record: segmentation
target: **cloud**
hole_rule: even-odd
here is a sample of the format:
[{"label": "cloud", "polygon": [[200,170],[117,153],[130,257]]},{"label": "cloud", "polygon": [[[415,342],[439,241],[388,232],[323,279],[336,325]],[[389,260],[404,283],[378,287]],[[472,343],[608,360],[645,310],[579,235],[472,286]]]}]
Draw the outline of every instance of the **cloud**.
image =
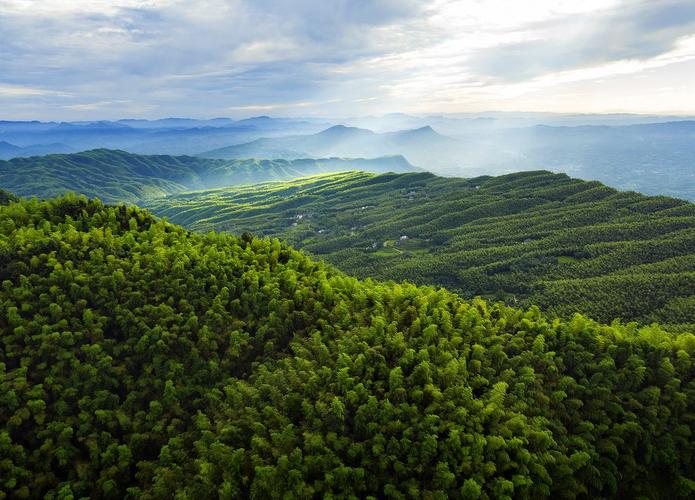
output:
[{"label": "cloud", "polygon": [[131,101],[125,100],[119,100],[115,101],[100,101],[96,102],[86,103],[71,104],[64,106],[67,109],[82,111],[91,111],[107,109],[112,108],[118,106],[122,106],[131,104]]},{"label": "cloud", "polygon": [[[345,114],[403,111],[463,111],[480,107],[505,108],[513,98],[523,107],[524,97],[542,88],[551,104],[556,92],[559,100],[563,85],[653,71],[689,60],[688,36],[695,33],[695,4],[687,0],[642,1],[638,0],[538,0],[530,3],[505,0],[201,0],[194,2],[179,0],[0,0],[0,107],[6,117],[37,118],[106,118],[126,112],[139,116],[171,115],[214,116],[227,111],[238,115],[257,111]],[[668,80],[658,87],[675,86],[673,70],[668,70]],[[683,103],[695,111],[695,101]]]},{"label": "cloud", "polygon": [[532,23],[527,27],[533,34],[532,39],[504,44],[479,51],[469,60],[469,66],[481,74],[509,81],[519,81],[551,72],[563,71],[595,65],[602,65],[616,61],[649,59],[668,52],[674,48],[681,37],[695,33],[695,3],[669,0],[631,2],[627,5],[620,5],[606,11],[600,16],[587,12],[562,19]]},{"label": "cloud", "polygon": [[272,112],[287,109],[308,108],[338,103],[342,101],[342,99],[329,99],[331,100],[319,101],[310,101],[267,104],[251,104],[240,106],[233,106],[227,109],[233,111],[267,112]]},{"label": "cloud", "polygon": [[60,95],[62,94],[48,90],[16,85],[6,85],[0,84],[0,96],[9,97],[30,97],[52,95]]}]

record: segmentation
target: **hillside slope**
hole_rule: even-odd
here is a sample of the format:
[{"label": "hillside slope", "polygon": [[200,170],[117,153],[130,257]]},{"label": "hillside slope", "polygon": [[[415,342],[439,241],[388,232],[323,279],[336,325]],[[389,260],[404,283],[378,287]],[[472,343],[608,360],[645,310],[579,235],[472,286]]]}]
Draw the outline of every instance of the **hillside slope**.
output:
[{"label": "hillside slope", "polygon": [[16,146],[5,141],[0,141],[0,160],[4,160],[21,157],[27,157],[60,153],[70,153],[75,151],[71,148],[63,144],[37,144],[20,147]]},{"label": "hillside slope", "polygon": [[607,322],[616,317],[644,322],[657,321],[682,325],[695,323],[695,205],[680,200],[616,191],[597,182],[586,182],[547,172],[528,172],[504,176],[467,179],[440,178],[430,174],[374,175],[353,172],[281,183],[181,194],[150,202],[149,207],[157,213],[194,230],[246,231],[279,237],[325,259],[355,276],[397,280],[408,279],[417,283],[442,285],[470,297],[477,295],[523,305],[535,304],[563,316],[579,310]]},{"label": "hillside slope", "polygon": [[695,337],[691,334],[672,335],[656,327],[603,326],[578,315],[568,322],[548,321],[535,308],[527,311],[466,301],[444,290],[355,280],[275,241],[213,234],[202,236],[159,221],[137,208],[109,207],[72,196],[46,202],[28,201],[0,207],[0,496],[14,498],[281,498],[341,497],[508,498],[691,498],[695,491],[695,381]]},{"label": "hillside slope", "polygon": [[406,172],[418,170],[400,156],[371,159],[353,159],[333,158],[313,160],[237,160],[231,161],[213,160],[187,156],[143,156],[115,150],[100,149],[80,153],[40,157],[18,158],[8,161],[0,161],[0,186],[22,196],[52,197],[69,191],[100,198],[108,202],[121,202],[136,203],[148,198],[188,190],[288,179],[316,174],[357,169],[379,173],[390,172]]}]

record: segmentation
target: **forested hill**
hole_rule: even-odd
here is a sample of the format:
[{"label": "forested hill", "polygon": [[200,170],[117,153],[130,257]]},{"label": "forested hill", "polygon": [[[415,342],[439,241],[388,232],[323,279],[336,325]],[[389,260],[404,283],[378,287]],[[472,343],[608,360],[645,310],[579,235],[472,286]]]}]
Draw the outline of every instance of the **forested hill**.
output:
[{"label": "forested hill", "polygon": [[[273,497],[490,498],[692,498],[695,493],[695,336],[667,333],[658,327],[604,326],[578,315],[568,321],[548,320],[534,308],[526,311],[464,299],[440,289],[356,280],[273,240],[212,233],[204,236],[161,222],[137,208],[111,207],[73,196],[55,200],[13,202],[0,208],[0,495],[9,498],[269,498]],[[483,189],[506,192],[498,179]]]},{"label": "forested hill", "polygon": [[8,161],[0,161],[0,186],[22,196],[36,196],[44,198],[72,192],[98,197],[104,201],[137,203],[145,199],[187,190],[289,179],[328,172],[334,172],[357,169],[376,173],[393,172],[410,172],[418,170],[400,156],[371,159],[349,159],[337,158],[298,160],[215,160],[185,156],[152,156],[138,155],[116,150],[100,149],[79,153],[13,159]]},{"label": "forested hill", "polygon": [[151,202],[150,208],[171,221],[199,231],[220,230],[278,236],[327,260],[356,276],[441,285],[470,297],[478,295],[519,305],[537,304],[545,310],[567,316],[577,310],[607,322],[616,317],[648,323],[654,321],[692,327],[695,322],[695,205],[668,197],[648,197],[632,192],[618,192],[597,182],[587,182],[541,171],[468,179],[441,178],[427,173],[377,176],[354,172],[262,185],[180,194]]}]

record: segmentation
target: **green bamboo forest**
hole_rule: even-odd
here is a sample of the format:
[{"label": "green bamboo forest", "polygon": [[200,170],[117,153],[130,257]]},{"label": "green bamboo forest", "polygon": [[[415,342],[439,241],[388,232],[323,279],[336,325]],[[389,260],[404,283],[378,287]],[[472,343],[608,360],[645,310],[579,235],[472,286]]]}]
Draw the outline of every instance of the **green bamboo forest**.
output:
[{"label": "green bamboo forest", "polygon": [[[105,205],[82,196],[20,200],[3,193],[0,211],[0,387],[0,497],[16,498],[691,498],[695,493],[695,335],[616,321],[607,326],[577,313],[566,319],[548,317],[536,307],[516,308],[479,299],[469,300],[441,288],[354,278],[275,239],[213,232],[201,234],[170,224],[137,207]],[[661,209],[683,218],[674,202],[663,199]],[[656,200],[630,198],[645,211],[655,208]]]},{"label": "green bamboo forest", "polygon": [[156,213],[196,231],[217,230],[277,237],[333,264],[351,275],[442,286],[467,298],[480,297],[521,307],[539,306],[544,312],[567,319],[577,311],[609,324],[615,318],[647,324],[657,322],[674,330],[695,332],[695,204],[663,196],[646,196],[633,192],[620,192],[601,184],[543,171],[466,179],[439,177],[429,173],[379,174],[349,172],[288,181],[177,194],[144,202]]}]

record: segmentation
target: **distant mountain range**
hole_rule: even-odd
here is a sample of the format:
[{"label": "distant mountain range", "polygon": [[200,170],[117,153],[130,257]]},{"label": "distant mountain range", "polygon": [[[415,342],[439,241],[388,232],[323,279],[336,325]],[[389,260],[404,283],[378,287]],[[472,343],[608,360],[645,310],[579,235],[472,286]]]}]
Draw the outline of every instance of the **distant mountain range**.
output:
[{"label": "distant mountain range", "polygon": [[266,138],[205,152],[201,156],[216,158],[292,158],[312,156],[375,156],[401,154],[414,164],[441,175],[468,177],[478,175],[507,173],[542,168],[590,180],[596,179],[619,189],[640,191],[649,194],[663,194],[695,200],[695,120],[646,124],[611,126],[606,125],[564,126],[537,125],[532,127],[495,129],[484,126],[455,137],[446,136],[429,127],[378,134],[370,130],[353,127],[335,126],[314,134]]},{"label": "distant mountain range", "polygon": [[[338,125],[320,119],[257,117],[237,121],[227,118],[204,120],[180,118],[59,123],[0,121],[0,159],[105,148],[144,154],[193,155],[221,159],[287,159],[339,157],[347,158],[403,155],[410,163],[440,175],[466,177],[481,175],[497,175],[526,170],[546,169],[589,180],[595,179],[617,188],[695,200],[695,120],[664,121],[667,117],[642,117],[635,115],[569,115],[488,113],[476,115],[449,115],[421,117],[399,114],[359,120],[351,118]],[[371,124],[377,131],[345,124],[355,122]],[[656,120],[652,123],[634,123],[640,120]]]},{"label": "distant mountain range", "polygon": [[[562,172],[588,180],[597,180],[623,190],[633,190],[649,194],[663,194],[695,201],[695,120],[649,124],[614,126],[552,127],[540,126],[523,129],[511,129],[474,141],[475,135],[470,135],[471,142],[477,145],[475,163],[477,172],[508,172],[531,169],[540,167],[557,172]],[[499,154],[498,146],[503,144],[507,154],[507,159]],[[457,174],[455,169],[449,173]]]},{"label": "distant mountain range", "polygon": [[[55,147],[42,149],[40,154],[103,148],[122,149],[130,152],[150,154],[193,154],[210,149],[246,142],[260,137],[301,133],[314,133],[326,128],[330,123],[293,119],[279,119],[262,116],[236,121],[226,118],[218,118],[210,120],[198,120],[182,118],[169,118],[158,120],[147,120],[127,119],[116,121],[74,122],[30,122],[0,121],[0,140],[20,148],[33,147],[43,144],[55,145]],[[28,156],[23,151],[15,156]],[[11,158],[9,150],[4,158]]]},{"label": "distant mountain range", "polygon": [[0,186],[18,195],[46,198],[68,192],[80,193],[99,198],[107,202],[122,202],[137,203],[144,199],[182,191],[289,179],[319,174],[352,170],[360,170],[377,173],[392,172],[412,172],[420,170],[410,164],[401,156],[396,156],[372,159],[344,159],[340,158],[279,160],[219,160],[185,156],[170,156],[166,155],[146,156],[115,150],[100,149],[79,153],[15,159],[8,161],[0,161]]},{"label": "distant mountain range", "polygon": [[603,114],[574,114],[531,112],[477,112],[475,113],[459,113],[416,115],[404,113],[392,113],[380,116],[353,117],[343,118],[336,121],[341,124],[369,129],[380,132],[418,128],[429,125],[446,135],[455,136],[473,131],[502,129],[507,128],[525,128],[538,125],[561,126],[619,126],[639,124],[648,124],[695,119],[695,117],[668,115],[642,115],[625,113]]},{"label": "distant mountain range", "polygon": [[55,153],[64,153],[75,152],[72,148],[64,144],[59,143],[49,144],[37,144],[24,147],[20,147],[5,141],[0,141],[0,160],[11,159],[11,158],[37,156]]},{"label": "distant mountain range", "polygon": [[[334,156],[365,156],[369,157],[399,154],[405,155],[410,161],[428,167],[431,163],[438,166],[447,164],[449,160],[448,152],[458,147],[459,141],[438,133],[428,126],[415,129],[379,134],[367,129],[337,125],[317,133],[309,135],[298,135],[270,138],[262,138],[250,142],[201,153],[200,156],[214,158],[288,158]],[[431,154],[433,150],[439,150],[440,156],[432,158]]]}]

